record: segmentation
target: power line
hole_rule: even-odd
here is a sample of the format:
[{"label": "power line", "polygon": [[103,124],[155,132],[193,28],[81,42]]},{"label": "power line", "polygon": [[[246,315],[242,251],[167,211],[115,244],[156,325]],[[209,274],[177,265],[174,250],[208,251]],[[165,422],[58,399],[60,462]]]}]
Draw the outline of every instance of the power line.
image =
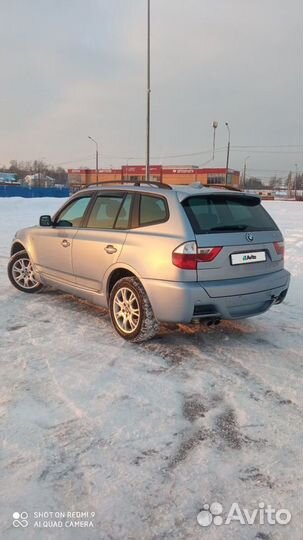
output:
[{"label": "power line", "polygon": [[[231,147],[231,151],[243,153],[249,151],[252,153],[261,154],[292,154],[296,155],[302,153],[303,145],[235,145]],[[154,160],[162,160],[178,158],[203,156],[207,154],[211,155],[211,149],[194,152],[178,154],[156,155],[150,157]],[[104,159],[115,159],[124,161],[131,160],[136,160],[140,161],[144,159],[144,156],[120,156],[108,154],[103,154]],[[57,166],[66,165],[79,162],[85,160],[93,160],[94,156],[90,154],[86,156],[62,162],[53,163]],[[290,150],[286,151],[276,150],[269,150],[277,148],[298,148],[298,150]],[[215,149],[218,153],[226,151],[226,146]],[[209,163],[214,160],[212,158],[202,165]],[[276,171],[276,169],[271,169],[267,171]]]},{"label": "power line", "polygon": [[270,150],[263,150],[245,149],[238,149],[235,147],[231,147],[231,151],[235,152],[246,153],[249,151],[252,153],[259,154],[280,154],[278,155],[285,154],[292,154],[296,155],[301,154],[301,150],[294,151],[292,150],[288,151]]},{"label": "power line", "polygon": [[81,157],[76,159],[63,162],[55,163],[53,164],[59,166],[61,165],[64,165],[77,162],[88,159],[91,160],[95,158],[95,156],[93,155],[88,155],[90,156]]},{"label": "power line", "polygon": [[[283,145],[279,146],[231,146],[231,151],[236,152],[247,152],[249,149],[252,153],[273,154],[296,154],[300,153],[300,150],[280,151],[282,150],[254,150],[254,148],[276,148],[283,147],[295,148],[299,148],[299,145]],[[206,154],[211,154],[211,149],[201,151],[188,153],[178,154],[156,155],[150,156],[154,159],[158,159],[160,160],[187,157],[193,157]],[[107,154],[102,154],[105,159],[133,160],[143,160],[145,156],[120,156]],[[226,151],[226,146],[215,149],[217,153]]]},{"label": "power line", "polygon": [[265,172],[282,173],[288,173],[292,171],[288,170],[271,169],[253,168],[249,168],[250,171],[260,171]]},{"label": "power line", "polygon": [[[205,154],[211,154],[212,150],[208,149],[210,150],[205,150],[196,152],[180,154],[155,155],[151,156],[153,160],[154,159],[169,159],[179,157],[188,157],[197,156]],[[144,156],[121,156],[109,155],[103,154],[103,157],[107,159],[133,160],[140,160],[144,159]],[[219,152],[221,151],[225,151],[225,147],[221,147],[215,150]]]},{"label": "power line", "polygon": [[244,148],[248,149],[253,148],[299,148],[303,148],[303,146],[302,144],[294,145],[287,144],[285,145],[233,145],[233,148]]}]

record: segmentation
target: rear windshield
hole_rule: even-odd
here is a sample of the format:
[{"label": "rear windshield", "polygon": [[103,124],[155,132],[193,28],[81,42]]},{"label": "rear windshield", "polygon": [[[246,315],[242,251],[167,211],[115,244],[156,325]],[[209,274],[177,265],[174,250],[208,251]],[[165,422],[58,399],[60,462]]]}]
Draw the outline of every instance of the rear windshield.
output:
[{"label": "rear windshield", "polygon": [[255,197],[215,194],[206,196],[193,196],[184,200],[182,204],[193,229],[196,234],[223,232],[247,231],[263,231],[278,230],[277,226],[269,215],[261,205],[259,199]]}]

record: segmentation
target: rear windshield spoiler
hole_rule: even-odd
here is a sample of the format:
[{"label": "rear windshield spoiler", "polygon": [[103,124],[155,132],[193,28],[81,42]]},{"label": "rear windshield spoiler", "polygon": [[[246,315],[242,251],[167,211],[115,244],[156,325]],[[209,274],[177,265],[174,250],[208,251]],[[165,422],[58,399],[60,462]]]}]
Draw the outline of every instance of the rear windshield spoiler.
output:
[{"label": "rear windshield spoiler", "polygon": [[219,191],[206,192],[202,191],[192,192],[191,193],[187,192],[181,193],[183,192],[178,192],[178,198],[180,202],[184,202],[187,199],[193,197],[216,197],[220,198],[222,197],[227,198],[231,198],[231,199],[236,197],[241,199],[245,199],[246,201],[250,200],[252,206],[260,204],[261,200],[261,197],[255,194],[251,194],[243,192],[230,191],[218,190]]}]

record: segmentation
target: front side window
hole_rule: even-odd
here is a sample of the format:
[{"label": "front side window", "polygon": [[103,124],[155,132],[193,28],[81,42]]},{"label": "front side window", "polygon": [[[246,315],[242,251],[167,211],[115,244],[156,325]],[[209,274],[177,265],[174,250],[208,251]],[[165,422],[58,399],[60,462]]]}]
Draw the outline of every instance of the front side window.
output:
[{"label": "front side window", "polygon": [[62,211],[58,216],[56,220],[56,226],[61,227],[79,227],[85,212],[92,197],[83,197],[77,199],[73,201],[66,207]]},{"label": "front side window", "polygon": [[112,229],[116,228],[121,229],[127,229],[129,226],[130,211],[132,198],[131,194],[126,196],[122,193],[117,195],[105,195],[97,197],[88,220],[87,227],[97,229]]},{"label": "front side window", "polygon": [[168,217],[167,208],[165,202],[163,198],[147,195],[141,195],[140,206],[140,225],[146,225],[165,221]]}]

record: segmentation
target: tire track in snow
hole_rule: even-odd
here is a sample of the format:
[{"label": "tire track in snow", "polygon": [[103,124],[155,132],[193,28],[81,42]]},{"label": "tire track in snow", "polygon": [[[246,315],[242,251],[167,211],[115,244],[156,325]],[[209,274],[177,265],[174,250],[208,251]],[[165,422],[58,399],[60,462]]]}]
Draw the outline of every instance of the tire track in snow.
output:
[{"label": "tire track in snow", "polygon": [[69,398],[68,397],[63,389],[62,385],[59,383],[57,378],[52,368],[48,359],[44,358],[45,365],[46,365],[54,386],[56,390],[55,390],[61,401],[65,403],[65,404],[77,418],[81,418],[86,417],[88,420],[88,417],[86,413],[76,405],[74,401]]},{"label": "tire track in snow", "polygon": [[187,337],[177,334],[174,338],[177,343],[177,347],[172,348],[170,343],[165,342],[166,337],[160,343],[159,341],[143,344],[146,351],[150,351],[160,355],[171,363],[171,368],[176,369],[181,366],[183,371],[192,370],[192,362],[201,362],[205,371],[220,379],[227,381],[231,378],[239,378],[252,385],[253,389],[263,398],[270,399],[279,405],[286,405],[295,413],[302,414],[302,410],[297,404],[285,399],[280,393],[275,390],[249,369],[235,353],[234,347],[230,354],[221,346],[217,345],[211,351],[211,345],[201,343],[201,347],[205,347],[203,351]]}]

